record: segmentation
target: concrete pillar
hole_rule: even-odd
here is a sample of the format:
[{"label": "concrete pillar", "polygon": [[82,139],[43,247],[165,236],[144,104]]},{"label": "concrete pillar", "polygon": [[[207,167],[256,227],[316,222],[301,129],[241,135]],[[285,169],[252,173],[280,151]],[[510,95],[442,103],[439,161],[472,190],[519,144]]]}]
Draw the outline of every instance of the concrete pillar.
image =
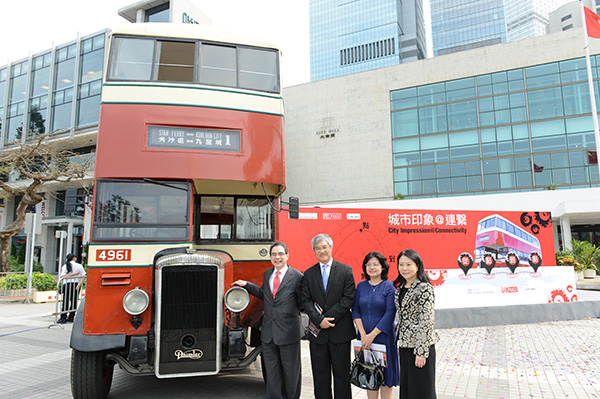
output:
[{"label": "concrete pillar", "polygon": [[565,215],[561,217],[561,226],[562,234],[563,250],[566,249],[570,249],[572,248],[571,243],[572,239],[571,232],[570,217]]}]

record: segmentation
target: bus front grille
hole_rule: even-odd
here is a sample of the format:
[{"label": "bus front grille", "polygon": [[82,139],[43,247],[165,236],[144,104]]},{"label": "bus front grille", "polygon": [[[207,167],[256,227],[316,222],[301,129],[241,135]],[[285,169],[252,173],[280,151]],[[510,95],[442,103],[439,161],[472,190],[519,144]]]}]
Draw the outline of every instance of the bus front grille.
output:
[{"label": "bus front grille", "polygon": [[[191,256],[185,255],[174,256],[180,261],[171,260],[170,264],[161,263],[158,269],[157,288],[157,350],[156,375],[160,377],[170,377],[215,374],[220,370],[220,355],[222,320],[222,269],[219,263],[207,264],[210,259],[198,258],[198,253]],[[195,262],[200,264],[189,264]]]}]

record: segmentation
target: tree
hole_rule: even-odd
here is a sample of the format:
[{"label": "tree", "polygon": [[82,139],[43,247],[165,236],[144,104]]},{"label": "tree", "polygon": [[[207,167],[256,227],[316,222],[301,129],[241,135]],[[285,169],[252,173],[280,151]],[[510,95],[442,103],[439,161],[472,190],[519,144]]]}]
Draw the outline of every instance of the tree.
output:
[{"label": "tree", "polygon": [[[74,151],[60,149],[65,147],[65,141],[52,141],[50,133],[33,137],[25,143],[13,142],[11,146],[5,148],[0,154],[0,193],[5,196],[12,196],[20,199],[16,205],[16,218],[11,224],[0,230],[0,272],[9,271],[9,252],[11,238],[24,228],[27,208],[35,205],[43,200],[43,191],[50,191],[48,186],[54,183],[63,183],[75,180],[80,180],[90,176],[93,169],[92,156],[87,159],[78,158]],[[20,174],[21,180],[10,182],[6,178],[12,171]],[[76,142],[71,142],[70,148],[77,147]]]}]

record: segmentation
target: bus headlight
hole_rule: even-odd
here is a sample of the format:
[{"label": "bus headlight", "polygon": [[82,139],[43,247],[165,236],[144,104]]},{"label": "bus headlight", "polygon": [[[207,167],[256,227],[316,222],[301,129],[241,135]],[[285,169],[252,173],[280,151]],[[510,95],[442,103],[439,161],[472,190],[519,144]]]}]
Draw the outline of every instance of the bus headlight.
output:
[{"label": "bus headlight", "polygon": [[149,302],[149,297],[147,293],[138,287],[126,293],[123,299],[123,307],[125,311],[132,315],[138,315],[144,312],[148,308]]},{"label": "bus headlight", "polygon": [[250,298],[248,293],[243,287],[236,286],[229,289],[225,295],[225,304],[227,308],[231,311],[236,312],[240,312],[244,310],[248,306]]}]

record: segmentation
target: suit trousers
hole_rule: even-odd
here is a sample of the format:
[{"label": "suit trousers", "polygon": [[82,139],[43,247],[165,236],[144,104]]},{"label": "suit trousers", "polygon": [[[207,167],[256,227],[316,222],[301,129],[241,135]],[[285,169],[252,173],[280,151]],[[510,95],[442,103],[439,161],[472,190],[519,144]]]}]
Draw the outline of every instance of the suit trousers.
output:
[{"label": "suit trousers", "polygon": [[301,391],[301,354],[300,341],[285,345],[276,345],[272,341],[268,343],[262,342],[262,354],[266,371],[266,395],[267,399],[298,399]]},{"label": "suit trousers", "polygon": [[332,399],[331,382],[331,376],[333,371],[333,382],[334,394],[333,398],[338,399],[351,399],[350,374],[351,360],[350,356],[351,348],[350,341],[347,342],[319,344],[314,342],[310,342],[310,351],[311,363],[314,385],[314,394],[316,399]]},{"label": "suit trousers", "polygon": [[435,347],[433,344],[430,348],[428,357],[425,366],[421,368],[415,367],[415,357],[413,348],[399,348],[400,372],[400,399],[436,399],[435,381],[436,357]]}]

